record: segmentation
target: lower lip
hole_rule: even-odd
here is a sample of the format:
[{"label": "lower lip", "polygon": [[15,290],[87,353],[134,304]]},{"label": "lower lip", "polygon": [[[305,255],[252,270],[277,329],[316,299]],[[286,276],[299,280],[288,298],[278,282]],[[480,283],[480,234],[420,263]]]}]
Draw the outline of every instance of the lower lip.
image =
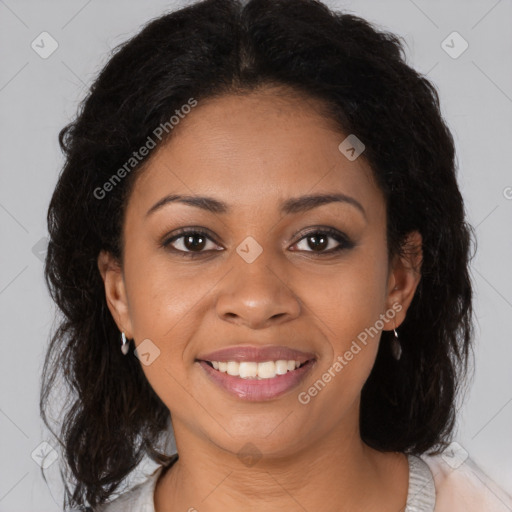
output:
[{"label": "lower lip", "polygon": [[197,361],[211,379],[222,388],[231,394],[238,398],[249,401],[259,401],[270,400],[278,397],[289,391],[295,387],[303,380],[314,364],[316,360],[309,360],[300,367],[283,375],[276,375],[276,377],[268,379],[245,379],[216,370],[204,361]]}]

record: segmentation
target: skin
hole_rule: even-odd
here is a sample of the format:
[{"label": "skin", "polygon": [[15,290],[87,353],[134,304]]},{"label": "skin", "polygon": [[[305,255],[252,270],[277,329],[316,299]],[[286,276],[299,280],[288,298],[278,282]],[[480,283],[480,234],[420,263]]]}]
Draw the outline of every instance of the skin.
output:
[{"label": "skin", "polygon": [[[143,369],[151,386],[170,410],[179,459],[157,482],[154,505],[157,512],[194,510],[210,512],[245,509],[249,500],[253,511],[398,511],[405,507],[408,488],[408,464],[404,454],[378,452],[361,441],[358,421],[361,390],[375,362],[380,332],[305,406],[297,398],[330,368],[338,355],[343,355],[357,337],[397,303],[403,308],[390,320],[384,321],[384,331],[402,324],[420,279],[421,236],[414,231],[409,238],[419,249],[405,257],[387,258],[385,199],[363,157],[350,162],[337,148],[346,136],[321,115],[315,101],[284,94],[275,88],[239,96],[224,96],[200,102],[176,128],[170,141],[154,152],[136,181],[128,202],[124,223],[124,263],[122,268],[109,253],[102,252],[98,259],[109,308],[120,330],[137,345],[147,338],[161,351],[159,357]],[[194,359],[201,353],[237,344],[257,345],[279,344],[315,353],[317,363],[300,386],[273,400],[251,403],[231,396],[211,382]],[[364,207],[365,215],[349,203],[329,203],[305,212],[283,215],[278,212],[282,201],[307,194],[337,192],[353,197]],[[213,197],[229,204],[230,213],[211,213],[183,203],[170,203],[146,217],[147,210],[170,193]],[[329,237],[329,245],[317,248],[311,238],[317,226],[333,228],[347,235],[356,246],[322,256],[340,243]],[[197,250],[182,237],[165,249],[158,244],[181,228],[201,226],[213,235]],[[254,238],[264,250],[254,262],[248,264],[235,250],[248,235]],[[236,455],[246,443],[254,444],[262,458],[249,468]],[[194,258],[183,257],[178,249],[198,255]]]}]

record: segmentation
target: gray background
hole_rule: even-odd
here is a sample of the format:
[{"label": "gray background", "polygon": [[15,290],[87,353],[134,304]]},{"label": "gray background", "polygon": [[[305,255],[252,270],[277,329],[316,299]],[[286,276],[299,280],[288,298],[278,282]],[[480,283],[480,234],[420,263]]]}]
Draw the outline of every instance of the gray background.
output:
[{"label": "gray background", "polygon": [[[149,6],[143,1],[28,1],[0,0],[0,150],[0,224],[1,230],[0,309],[2,332],[2,356],[0,360],[0,416],[1,446],[0,511],[58,511],[62,492],[56,463],[47,470],[50,488],[43,480],[37,462],[30,456],[42,442],[51,440],[38,415],[40,372],[55,312],[42,278],[46,231],[46,209],[63,161],[57,142],[58,130],[72,118],[93,77],[106,62],[109,50],[139,30],[141,24],[180,4],[153,0]],[[471,224],[475,225],[479,246],[471,269],[476,293],[476,376],[460,414],[456,440],[486,473],[512,494],[512,314],[512,231],[512,71],[510,63],[512,52],[512,0],[458,1],[394,0],[396,1],[327,1],[329,6],[357,14],[405,38],[409,63],[434,81],[440,93],[443,112],[454,135],[458,148],[459,180]],[[455,30],[470,44],[467,50],[455,59],[449,56],[441,43]],[[59,43],[56,51],[44,60],[30,45],[45,30]],[[461,49],[461,40],[447,39],[453,53]],[[146,468],[132,478],[141,479]]]}]

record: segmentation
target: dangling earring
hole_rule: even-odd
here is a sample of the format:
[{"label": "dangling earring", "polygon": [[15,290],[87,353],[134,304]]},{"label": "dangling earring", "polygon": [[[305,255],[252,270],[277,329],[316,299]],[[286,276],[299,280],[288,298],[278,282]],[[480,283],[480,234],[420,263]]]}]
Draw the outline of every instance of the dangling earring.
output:
[{"label": "dangling earring", "polygon": [[128,340],[127,340],[124,332],[121,333],[122,343],[121,350],[123,354],[124,355],[126,355],[128,353],[129,349],[129,344]]},{"label": "dangling earring", "polygon": [[400,343],[396,329],[396,328],[393,329],[394,333],[394,338],[392,338],[391,343],[391,351],[393,356],[397,361],[400,360],[402,352],[402,348]]}]

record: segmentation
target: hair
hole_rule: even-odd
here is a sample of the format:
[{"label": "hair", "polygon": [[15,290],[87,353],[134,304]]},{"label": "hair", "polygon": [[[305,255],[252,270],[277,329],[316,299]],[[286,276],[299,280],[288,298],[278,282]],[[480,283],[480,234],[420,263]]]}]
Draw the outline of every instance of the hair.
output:
[{"label": "hair", "polygon": [[[383,331],[375,364],[361,392],[360,429],[362,440],[374,449],[415,454],[438,452],[447,445],[454,431],[456,400],[466,378],[472,342],[472,287],[469,274],[473,229],[465,220],[464,203],[457,184],[454,140],[443,119],[435,86],[407,64],[401,39],[352,14],[334,11],[316,0],[253,0],[243,4],[234,0],[204,0],[149,21],[137,35],[115,48],[81,103],[75,119],[60,131],[59,142],[66,159],[48,208],[49,243],[45,264],[45,280],[62,317],[51,338],[43,367],[40,406],[43,421],[51,429],[47,415],[50,393],[59,374],[64,377],[68,392],[66,413],[57,439],[64,450],[65,461],[76,483],[72,493],[66,484],[65,506],[83,507],[104,504],[145,455],[162,465],[172,459],[158,447],[163,435],[169,432],[170,411],[151,388],[136,357],[121,355],[119,331],[107,307],[103,282],[97,266],[99,251],[106,250],[123,262],[122,228],[127,200],[146,158],[99,200],[96,193],[133,155],[178,110],[193,98],[198,102],[214,97],[245,94],[271,87],[320,101],[322,115],[336,124],[342,134],[355,134],[365,145],[364,157],[386,201],[388,256],[406,254],[406,235],[416,229],[422,236],[421,280],[399,331],[404,354],[398,362],[389,351],[392,331]],[[168,130],[157,144],[158,148],[173,135]]]}]

